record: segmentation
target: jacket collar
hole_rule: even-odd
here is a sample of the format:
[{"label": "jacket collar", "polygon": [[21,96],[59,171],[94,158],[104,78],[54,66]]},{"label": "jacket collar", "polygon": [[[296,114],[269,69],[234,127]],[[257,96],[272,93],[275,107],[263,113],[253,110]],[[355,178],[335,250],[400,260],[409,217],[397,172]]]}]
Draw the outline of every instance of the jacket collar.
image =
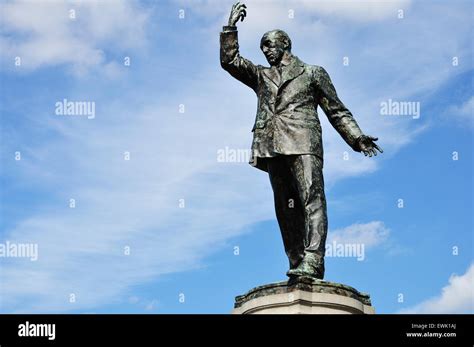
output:
[{"label": "jacket collar", "polygon": [[282,72],[281,76],[280,76],[276,66],[272,66],[271,68],[264,69],[263,72],[278,88],[282,88],[284,85],[298,76],[303,73],[304,69],[304,63],[296,56],[292,55],[286,60],[281,62],[281,66]]}]

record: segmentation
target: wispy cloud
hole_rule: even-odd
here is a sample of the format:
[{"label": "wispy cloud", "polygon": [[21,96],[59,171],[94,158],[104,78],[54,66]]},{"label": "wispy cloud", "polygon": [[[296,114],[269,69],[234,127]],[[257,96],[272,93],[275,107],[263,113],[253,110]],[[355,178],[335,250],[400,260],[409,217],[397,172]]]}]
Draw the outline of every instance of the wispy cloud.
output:
[{"label": "wispy cloud", "polygon": [[[90,308],[108,302],[132,285],[145,282],[167,273],[186,270],[202,266],[202,260],[226,241],[242,232],[245,226],[266,219],[271,215],[270,190],[265,175],[259,175],[247,164],[217,163],[217,147],[236,136],[213,130],[210,137],[197,130],[212,124],[215,118],[211,105],[202,105],[202,119],[174,115],[174,109],[179,100],[171,100],[169,105],[147,105],[146,109],[138,111],[125,110],[102,114],[94,120],[78,119],[74,122],[61,122],[53,118],[48,122],[56,140],[39,144],[30,151],[42,154],[34,158],[25,155],[18,164],[24,180],[35,180],[37,186],[49,186],[55,197],[41,213],[30,216],[5,233],[4,237],[11,240],[33,240],[39,244],[39,259],[36,265],[10,260],[2,268],[2,311],[31,311],[52,312]],[[93,122],[98,119],[108,127],[96,127]],[[76,208],[69,208],[70,198],[76,199]],[[69,302],[69,294],[75,294],[77,299],[73,304]],[[125,160],[124,152],[130,152],[130,160]],[[187,100],[193,105],[193,92]],[[125,254],[125,247],[130,247],[130,255]]]},{"label": "wispy cloud", "polygon": [[148,18],[148,13],[134,2],[116,1],[112,4],[108,2],[80,1],[57,1],[37,2],[26,0],[3,2],[0,6],[2,17],[0,44],[5,66],[15,69],[15,58],[20,57],[22,71],[29,71],[41,67],[55,65],[63,65],[71,67],[73,72],[80,75],[86,73],[91,69],[100,72],[113,73],[115,63],[108,57],[104,47],[123,52],[141,47],[146,43],[145,28]]},{"label": "wispy cloud", "polygon": [[444,113],[445,119],[455,123],[462,126],[466,125],[474,128],[474,96],[472,96],[463,103],[459,105],[451,105]]}]

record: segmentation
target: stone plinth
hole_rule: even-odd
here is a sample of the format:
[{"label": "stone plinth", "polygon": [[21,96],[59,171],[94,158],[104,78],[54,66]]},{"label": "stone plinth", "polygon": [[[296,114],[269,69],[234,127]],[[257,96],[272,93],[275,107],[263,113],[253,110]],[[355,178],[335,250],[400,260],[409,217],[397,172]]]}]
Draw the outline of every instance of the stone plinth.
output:
[{"label": "stone plinth", "polygon": [[248,293],[236,297],[234,307],[233,314],[373,314],[376,312],[371,304],[370,295],[358,291],[352,287],[342,284],[320,280],[300,277],[293,281],[282,281],[253,288]]}]

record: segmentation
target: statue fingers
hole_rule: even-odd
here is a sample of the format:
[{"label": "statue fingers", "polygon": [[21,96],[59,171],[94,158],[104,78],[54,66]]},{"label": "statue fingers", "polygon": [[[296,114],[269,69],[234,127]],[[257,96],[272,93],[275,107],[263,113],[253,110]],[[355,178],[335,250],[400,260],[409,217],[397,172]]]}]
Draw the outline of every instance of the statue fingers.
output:
[{"label": "statue fingers", "polygon": [[236,2],[236,3],[232,5],[231,13],[235,12],[237,7],[239,4],[239,2]]},{"label": "statue fingers", "polygon": [[246,9],[246,5],[244,4],[239,4],[236,8],[236,10],[240,11],[239,12]]}]

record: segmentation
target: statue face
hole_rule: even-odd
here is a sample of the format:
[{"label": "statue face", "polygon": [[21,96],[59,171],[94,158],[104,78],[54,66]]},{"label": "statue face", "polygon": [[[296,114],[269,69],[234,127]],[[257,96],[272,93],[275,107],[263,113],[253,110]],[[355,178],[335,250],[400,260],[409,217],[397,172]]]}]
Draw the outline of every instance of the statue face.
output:
[{"label": "statue face", "polygon": [[270,33],[262,38],[261,47],[262,51],[266,58],[268,62],[271,66],[278,65],[280,62],[286,49],[285,45],[278,36],[274,33]]}]

